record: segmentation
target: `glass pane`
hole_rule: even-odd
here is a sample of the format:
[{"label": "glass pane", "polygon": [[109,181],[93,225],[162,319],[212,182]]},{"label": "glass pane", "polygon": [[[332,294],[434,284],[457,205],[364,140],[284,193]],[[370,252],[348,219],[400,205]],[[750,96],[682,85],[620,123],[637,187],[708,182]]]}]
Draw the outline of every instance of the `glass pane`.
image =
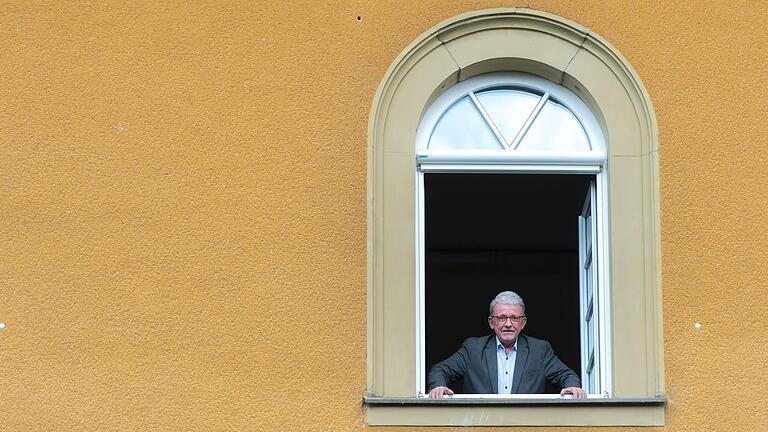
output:
[{"label": "glass pane", "polygon": [[591,266],[586,270],[587,292],[587,304],[589,309],[587,313],[589,314],[594,311],[593,306],[594,285],[593,280],[593,271]]},{"label": "glass pane", "polygon": [[508,143],[512,142],[534,109],[541,97],[536,95],[518,90],[494,90],[476,94],[478,99],[488,114],[491,119]]},{"label": "glass pane", "polygon": [[583,128],[574,115],[562,105],[548,101],[524,137],[518,148],[529,150],[578,151],[590,151],[589,141]]},{"label": "glass pane", "polygon": [[468,97],[464,97],[445,112],[436,125],[428,145],[428,149],[492,149],[497,150],[502,148],[500,144],[479,112]]},{"label": "glass pane", "polygon": [[593,353],[594,347],[593,337],[592,326],[592,322],[588,322],[586,326],[586,350],[589,354]]}]

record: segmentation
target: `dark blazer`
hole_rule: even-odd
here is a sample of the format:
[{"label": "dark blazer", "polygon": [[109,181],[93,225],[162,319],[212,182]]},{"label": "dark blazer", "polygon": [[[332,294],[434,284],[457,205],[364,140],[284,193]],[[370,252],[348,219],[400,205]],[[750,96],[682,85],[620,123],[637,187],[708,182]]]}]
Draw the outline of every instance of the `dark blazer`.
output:
[{"label": "dark blazer", "polygon": [[[496,394],[498,384],[496,338],[494,334],[483,337],[473,337],[466,339],[458,351],[445,360],[434,365],[428,374],[427,385],[428,391],[438,386],[445,386],[459,377],[463,377],[464,393],[473,394]],[[578,375],[561,362],[553,352],[551,345],[546,341],[519,334],[517,341],[517,351],[511,393],[526,394],[545,393],[545,381],[561,388],[570,387],[582,387]]]}]

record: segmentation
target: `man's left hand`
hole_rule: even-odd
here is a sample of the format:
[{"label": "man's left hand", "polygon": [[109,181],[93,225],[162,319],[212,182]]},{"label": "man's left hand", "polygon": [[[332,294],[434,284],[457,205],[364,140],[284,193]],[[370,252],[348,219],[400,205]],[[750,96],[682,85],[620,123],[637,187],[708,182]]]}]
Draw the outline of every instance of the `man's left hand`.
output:
[{"label": "man's left hand", "polygon": [[568,388],[563,388],[560,393],[562,395],[569,394],[573,395],[574,398],[579,398],[579,399],[588,397],[586,391],[579,387],[566,387]]}]

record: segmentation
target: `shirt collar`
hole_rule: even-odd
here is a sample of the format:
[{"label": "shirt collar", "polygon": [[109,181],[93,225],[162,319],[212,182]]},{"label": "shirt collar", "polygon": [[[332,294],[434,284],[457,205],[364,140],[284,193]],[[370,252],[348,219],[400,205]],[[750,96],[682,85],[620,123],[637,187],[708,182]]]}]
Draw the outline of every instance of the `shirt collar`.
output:
[{"label": "shirt collar", "polygon": [[[503,349],[506,351],[503,345],[500,341],[498,337],[499,336],[495,336],[496,342],[497,352],[499,349]],[[512,351],[517,351],[517,347],[519,338],[520,337],[516,338],[515,342],[512,348]]]}]

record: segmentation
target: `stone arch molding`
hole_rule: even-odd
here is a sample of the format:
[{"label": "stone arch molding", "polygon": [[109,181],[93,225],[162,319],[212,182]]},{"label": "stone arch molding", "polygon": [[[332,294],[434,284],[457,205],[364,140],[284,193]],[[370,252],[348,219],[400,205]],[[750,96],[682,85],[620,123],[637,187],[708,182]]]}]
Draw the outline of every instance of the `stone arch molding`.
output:
[{"label": "stone arch molding", "polygon": [[417,329],[415,295],[416,275],[416,205],[415,152],[417,127],[424,112],[443,91],[458,82],[480,74],[502,71],[528,72],[565,86],[579,96],[595,114],[605,137],[607,154],[610,257],[610,300],[612,309],[613,393],[616,397],[656,397],[663,395],[658,178],[658,139],[654,110],[644,86],[627,61],[611,45],[585,27],[549,13],[523,8],[504,8],[472,12],[444,21],[421,35],[399,55],[387,71],[375,96],[369,119],[368,160],[368,395],[377,396],[415,397]]}]

